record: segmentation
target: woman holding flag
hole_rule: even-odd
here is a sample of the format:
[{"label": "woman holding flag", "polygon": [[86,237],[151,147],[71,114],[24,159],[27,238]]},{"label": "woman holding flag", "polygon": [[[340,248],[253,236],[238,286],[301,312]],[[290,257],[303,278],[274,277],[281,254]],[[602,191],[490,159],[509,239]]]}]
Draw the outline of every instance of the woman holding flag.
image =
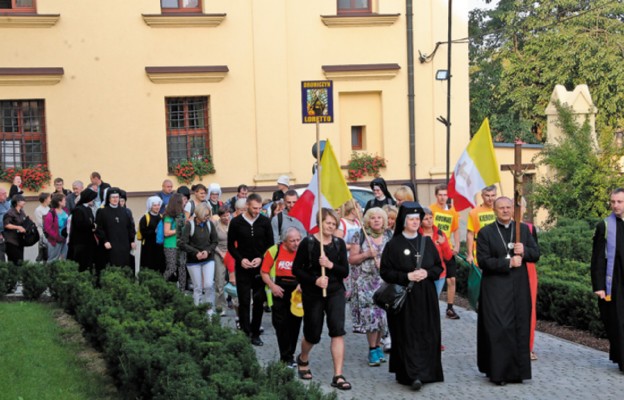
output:
[{"label": "woman holding flag", "polygon": [[[304,314],[303,338],[301,344],[301,353],[296,359],[299,378],[309,381],[313,377],[309,364],[309,354],[315,344],[319,343],[323,325],[323,320],[326,316],[328,329],[331,340],[331,350],[334,367],[334,375],[331,385],[340,390],[351,390],[351,385],[342,374],[344,358],[345,312],[346,301],[343,280],[348,276],[349,270],[346,247],[344,241],[333,236],[339,223],[339,218],[332,209],[324,208],[320,212],[321,218],[317,223],[322,225],[320,231],[302,240],[297,251],[291,271],[301,285]],[[323,246],[324,254],[320,251]]]}]

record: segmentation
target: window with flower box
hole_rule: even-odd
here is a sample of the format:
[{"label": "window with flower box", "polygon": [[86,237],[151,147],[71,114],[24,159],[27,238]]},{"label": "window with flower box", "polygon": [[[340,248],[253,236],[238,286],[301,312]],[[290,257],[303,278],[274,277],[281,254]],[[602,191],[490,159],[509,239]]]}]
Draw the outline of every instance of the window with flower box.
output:
[{"label": "window with flower box", "polygon": [[44,100],[1,100],[0,105],[0,168],[22,168],[34,165],[47,163],[45,116]]},{"label": "window with flower box", "polygon": [[161,9],[163,13],[202,13],[201,0],[161,0]]},{"label": "window with flower box", "polygon": [[205,97],[179,97],[166,99],[167,141],[167,147],[168,165],[170,172],[179,162],[203,159],[210,155],[209,127],[209,98]]},{"label": "window with flower box", "polygon": [[372,13],[372,9],[371,0],[338,0],[337,8],[337,12],[339,15],[350,14],[368,14]]},{"label": "window with flower box", "polygon": [[0,13],[34,13],[36,10],[36,0],[0,0]]}]

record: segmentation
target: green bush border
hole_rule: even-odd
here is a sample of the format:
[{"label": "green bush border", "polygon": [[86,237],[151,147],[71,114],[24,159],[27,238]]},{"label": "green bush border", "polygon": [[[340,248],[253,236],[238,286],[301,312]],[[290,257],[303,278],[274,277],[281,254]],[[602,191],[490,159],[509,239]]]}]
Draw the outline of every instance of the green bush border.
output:
[{"label": "green bush border", "polygon": [[103,353],[112,376],[126,398],[163,399],[336,399],[336,393],[323,394],[318,384],[306,386],[294,378],[293,371],[278,363],[262,369],[248,340],[243,334],[221,326],[218,316],[206,318],[206,308],[194,306],[191,298],[184,295],[155,272],[145,271],[136,279],[128,268],[107,268],[101,275],[101,288],[94,287],[90,273],[79,273],[76,263],[64,261],[51,264],[48,268],[51,293],[68,312],[73,313],[84,329],[85,335]]}]

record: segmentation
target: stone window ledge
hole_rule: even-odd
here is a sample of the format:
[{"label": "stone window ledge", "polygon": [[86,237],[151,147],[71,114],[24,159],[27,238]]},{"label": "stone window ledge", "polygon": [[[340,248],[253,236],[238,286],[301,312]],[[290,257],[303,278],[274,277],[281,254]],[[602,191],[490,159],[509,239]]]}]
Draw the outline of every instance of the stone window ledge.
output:
[{"label": "stone window ledge", "polygon": [[49,28],[57,24],[60,18],[60,14],[0,14],[0,27],[9,28]]},{"label": "stone window ledge", "polygon": [[0,68],[0,86],[21,86],[44,85],[54,85],[60,82],[64,74],[63,68],[57,67],[51,68]]},{"label": "stone window ledge", "polygon": [[223,80],[229,71],[228,66],[171,66],[155,67],[145,67],[146,73],[149,79],[154,83],[210,83],[219,82]]},{"label": "stone window ledge", "polygon": [[192,27],[216,27],[220,25],[226,17],[226,13],[220,14],[195,14],[173,13],[171,14],[142,14],[144,22],[149,26],[155,28],[169,28]]},{"label": "stone window ledge", "polygon": [[356,14],[354,15],[321,15],[321,21],[327,26],[331,28],[336,27],[362,27],[385,26],[393,25],[399,18],[400,14]]}]

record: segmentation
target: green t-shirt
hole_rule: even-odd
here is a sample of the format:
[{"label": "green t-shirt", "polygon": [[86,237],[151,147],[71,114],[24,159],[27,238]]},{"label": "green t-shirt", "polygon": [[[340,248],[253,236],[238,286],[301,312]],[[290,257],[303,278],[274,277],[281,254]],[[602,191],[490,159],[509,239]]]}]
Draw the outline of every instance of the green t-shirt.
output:
[{"label": "green t-shirt", "polygon": [[[173,248],[173,249],[177,248],[177,234],[176,234],[169,236],[165,236],[163,244],[164,248]],[[163,222],[163,224],[170,223],[171,225],[171,229],[175,229],[175,219],[169,216],[165,216]]]}]

